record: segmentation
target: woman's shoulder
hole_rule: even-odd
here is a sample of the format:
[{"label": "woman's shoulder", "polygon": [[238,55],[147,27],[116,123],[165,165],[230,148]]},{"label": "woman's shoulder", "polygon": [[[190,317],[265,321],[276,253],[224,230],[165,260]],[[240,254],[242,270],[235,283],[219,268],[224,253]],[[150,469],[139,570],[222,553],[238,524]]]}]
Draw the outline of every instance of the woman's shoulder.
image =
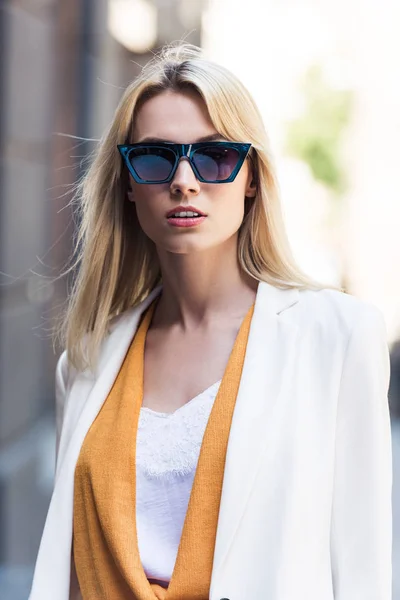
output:
[{"label": "woman's shoulder", "polygon": [[340,332],[347,334],[351,333],[355,326],[370,327],[378,323],[380,327],[384,320],[384,316],[381,310],[373,302],[357,297],[352,294],[329,288],[323,288],[319,290],[301,290],[299,294],[299,301],[296,306],[296,316],[301,318],[306,322],[311,322],[316,326],[324,326],[324,328]]}]

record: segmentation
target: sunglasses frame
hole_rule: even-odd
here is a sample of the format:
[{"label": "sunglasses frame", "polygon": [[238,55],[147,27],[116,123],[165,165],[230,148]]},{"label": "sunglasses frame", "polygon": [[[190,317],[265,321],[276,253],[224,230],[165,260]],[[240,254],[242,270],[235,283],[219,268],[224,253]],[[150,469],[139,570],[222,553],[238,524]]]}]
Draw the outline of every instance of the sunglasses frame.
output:
[{"label": "sunglasses frame", "polygon": [[[181,158],[187,158],[197,178],[200,182],[217,184],[222,183],[229,183],[234,181],[248,154],[251,147],[251,143],[243,143],[219,141],[212,141],[208,142],[201,142],[190,144],[180,144],[165,142],[152,142],[144,143],[124,144],[116,145],[130,173],[135,181],[140,184],[160,184],[170,182],[174,176]],[[171,149],[175,155],[175,162],[168,177],[162,180],[150,181],[140,178],[129,161],[129,154],[133,149],[144,148],[156,148]],[[238,160],[236,165],[231,174],[227,179],[214,181],[203,178],[200,174],[193,160],[194,154],[197,150],[208,147],[215,147],[232,148],[238,151]]]}]

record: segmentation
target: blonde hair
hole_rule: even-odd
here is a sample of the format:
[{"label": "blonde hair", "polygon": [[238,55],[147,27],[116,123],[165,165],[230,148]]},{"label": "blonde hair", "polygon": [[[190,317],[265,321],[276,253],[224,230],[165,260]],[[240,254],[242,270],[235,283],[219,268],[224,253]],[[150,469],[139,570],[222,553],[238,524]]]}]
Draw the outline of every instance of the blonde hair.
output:
[{"label": "blonde hair", "polygon": [[70,363],[77,369],[92,367],[97,360],[100,345],[107,332],[110,319],[141,302],[161,281],[161,272],[154,243],[144,233],[139,224],[134,203],[126,201],[128,179],[116,145],[129,142],[138,109],[149,98],[166,90],[178,91],[193,90],[200,94],[206,105],[214,127],[223,136],[233,141],[252,143],[251,160],[257,185],[257,193],[241,224],[238,240],[238,257],[242,270],[254,278],[282,288],[343,289],[315,281],[302,272],[295,262],[287,239],[278,192],[278,188],[267,137],[261,116],[250,94],[240,81],[227,69],[203,57],[199,48],[188,44],[166,45],[143,69],[141,73],[125,90],[110,126],[101,139],[92,157],[90,166],[83,178],[78,183],[73,201],[78,200],[79,223],[75,241],[76,259],[63,275],[79,267],[57,334],[62,344],[67,350]]}]

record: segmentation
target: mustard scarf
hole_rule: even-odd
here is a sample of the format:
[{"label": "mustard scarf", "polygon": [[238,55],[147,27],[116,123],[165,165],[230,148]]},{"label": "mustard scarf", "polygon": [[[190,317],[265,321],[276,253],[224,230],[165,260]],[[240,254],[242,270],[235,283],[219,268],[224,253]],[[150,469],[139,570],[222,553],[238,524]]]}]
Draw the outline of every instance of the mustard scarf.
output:
[{"label": "mustard scarf", "polygon": [[172,578],[167,589],[148,581],[140,559],[135,516],[136,498],[136,437],[143,395],[144,352],[146,336],[158,298],[148,308],[138,328],[113,386],[100,411],[89,430],[82,445],[75,470],[73,532],[74,560],[83,600],[208,600],[227,447],[231,423],[241,376],[254,304],[249,310],[240,327],[205,430]]}]

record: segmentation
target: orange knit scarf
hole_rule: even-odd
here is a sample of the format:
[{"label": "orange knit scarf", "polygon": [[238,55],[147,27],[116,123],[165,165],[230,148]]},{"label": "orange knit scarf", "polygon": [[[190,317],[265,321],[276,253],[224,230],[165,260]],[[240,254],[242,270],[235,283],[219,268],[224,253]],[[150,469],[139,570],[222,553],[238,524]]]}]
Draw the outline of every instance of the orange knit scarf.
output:
[{"label": "orange knit scarf", "polygon": [[208,600],[227,447],[231,422],[240,381],[254,304],[249,310],[243,321],[237,336],[205,430],[177,556],[171,580],[167,589],[148,581],[140,560],[135,516],[136,498],[136,437],[143,394],[144,353],[146,334],[150,324],[157,299],[147,309],[113,386],[97,417],[90,428],[82,445],[75,472],[73,534],[74,559],[83,600]]}]

